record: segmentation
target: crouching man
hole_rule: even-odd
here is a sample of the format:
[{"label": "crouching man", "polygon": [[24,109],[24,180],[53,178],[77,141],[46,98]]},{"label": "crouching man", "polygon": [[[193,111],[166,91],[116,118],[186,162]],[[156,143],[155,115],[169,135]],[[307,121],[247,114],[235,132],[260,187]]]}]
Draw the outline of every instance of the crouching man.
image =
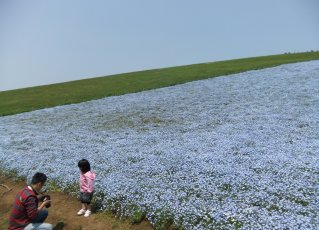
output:
[{"label": "crouching man", "polygon": [[42,188],[47,180],[47,176],[45,174],[37,172],[32,178],[31,185],[26,187],[17,194],[12,210],[9,221],[9,225],[8,230],[52,230],[52,224],[43,223],[45,219],[46,219],[48,215],[48,211],[44,207],[50,205],[50,200],[46,200],[42,202],[40,206],[38,206],[38,201],[39,203],[38,197]]}]

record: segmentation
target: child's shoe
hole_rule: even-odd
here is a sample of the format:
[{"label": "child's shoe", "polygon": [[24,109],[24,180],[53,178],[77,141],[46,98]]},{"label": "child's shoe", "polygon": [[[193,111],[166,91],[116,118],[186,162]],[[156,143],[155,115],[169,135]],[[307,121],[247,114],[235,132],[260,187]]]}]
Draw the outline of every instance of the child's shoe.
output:
[{"label": "child's shoe", "polygon": [[84,216],[85,217],[89,217],[91,215],[91,211],[90,210],[86,210]]},{"label": "child's shoe", "polygon": [[86,212],[86,210],[84,209],[82,209],[78,211],[77,215],[80,215],[78,216],[85,214]]}]

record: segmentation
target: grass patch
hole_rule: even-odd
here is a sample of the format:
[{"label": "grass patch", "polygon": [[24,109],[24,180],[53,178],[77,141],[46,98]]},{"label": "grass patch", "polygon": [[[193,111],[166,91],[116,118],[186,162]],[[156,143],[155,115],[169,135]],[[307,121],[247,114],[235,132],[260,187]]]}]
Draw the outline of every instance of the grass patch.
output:
[{"label": "grass patch", "polygon": [[154,225],[154,228],[157,230],[165,230],[170,229],[174,222],[173,218],[170,213],[169,211],[159,210],[158,214],[156,215],[158,218],[158,219]]},{"label": "grass patch", "polygon": [[146,217],[146,212],[140,209],[138,206],[134,205],[129,209],[131,209],[131,213],[132,213],[129,218],[130,222],[130,223],[135,224],[137,224],[143,221]]},{"label": "grass patch", "polygon": [[109,130],[128,129],[133,129],[139,132],[148,131],[150,124],[154,127],[164,127],[169,125],[176,124],[179,122],[170,118],[166,118],[160,110],[159,112],[150,114],[146,113],[141,113],[135,112],[127,114],[121,113],[108,114],[107,117],[102,116],[98,117],[99,122],[92,128],[98,131]]},{"label": "grass patch", "polygon": [[[17,172],[13,170],[6,170],[0,169],[0,178],[7,179],[9,178],[10,179],[14,181],[15,182],[25,181],[25,177],[21,176],[19,176]],[[0,165],[1,167],[1,163]]]},{"label": "grass patch", "polygon": [[13,90],[4,91],[0,92],[0,116],[10,115],[45,108],[61,105],[84,102],[90,100],[103,98],[109,96],[119,95],[175,85],[197,80],[205,79],[219,76],[237,73],[245,71],[277,66],[283,64],[299,62],[319,59],[319,52],[306,52],[304,53],[285,54],[239,59],[199,64],[150,70],[128,73],[113,75],[106,77],[101,77],[42,86]]}]

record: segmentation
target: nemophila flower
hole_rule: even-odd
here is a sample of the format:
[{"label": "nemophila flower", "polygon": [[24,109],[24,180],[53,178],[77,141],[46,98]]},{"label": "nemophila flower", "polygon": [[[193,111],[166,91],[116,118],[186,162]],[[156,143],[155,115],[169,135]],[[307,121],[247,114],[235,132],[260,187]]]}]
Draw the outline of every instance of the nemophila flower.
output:
[{"label": "nemophila flower", "polygon": [[318,192],[319,150],[319,124],[318,120],[319,98],[319,61],[311,61],[261,70],[242,73],[132,94],[108,98],[77,104],[62,106],[0,118],[0,167],[9,170],[14,170],[20,175],[31,177],[35,171],[45,171],[53,185],[72,194],[77,189],[78,173],[77,163],[80,158],[90,159],[92,168],[97,174],[95,198],[101,208],[116,211],[118,216],[129,216],[134,214],[134,210],[142,210],[153,225],[172,223],[185,229],[233,229],[237,227],[245,229],[319,229]]}]

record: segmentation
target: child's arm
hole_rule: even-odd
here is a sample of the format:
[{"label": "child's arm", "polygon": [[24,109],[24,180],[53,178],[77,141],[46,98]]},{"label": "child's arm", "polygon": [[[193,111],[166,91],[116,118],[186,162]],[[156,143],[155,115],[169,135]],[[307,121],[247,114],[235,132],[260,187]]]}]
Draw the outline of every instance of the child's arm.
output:
[{"label": "child's arm", "polygon": [[80,180],[80,188],[81,192],[89,192],[89,178],[84,175],[83,174]]}]

